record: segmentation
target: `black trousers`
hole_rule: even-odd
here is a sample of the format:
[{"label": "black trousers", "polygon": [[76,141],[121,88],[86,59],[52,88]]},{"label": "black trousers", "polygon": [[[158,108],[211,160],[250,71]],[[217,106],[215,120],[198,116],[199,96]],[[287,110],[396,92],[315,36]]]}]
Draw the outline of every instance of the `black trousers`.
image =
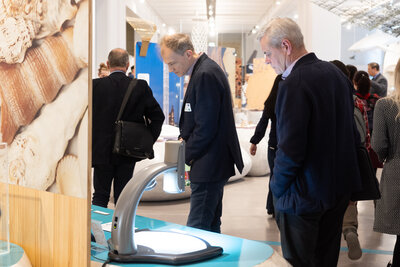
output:
[{"label": "black trousers", "polygon": [[272,192],[271,193],[270,184],[271,178],[273,175],[274,162],[276,155],[276,149],[272,147],[268,147],[268,162],[270,170],[270,177],[268,185],[269,190],[268,192],[266,205],[267,213],[269,214],[273,214],[274,212],[274,208]]},{"label": "black trousers", "polygon": [[312,267],[316,266],[323,267],[337,266],[340,249],[340,245],[343,217],[351,196],[347,196],[339,199],[335,207],[329,210],[323,212],[301,215],[288,214],[275,210],[276,220],[280,231],[282,250],[284,258],[295,267]]},{"label": "black trousers", "polygon": [[100,164],[94,166],[94,192],[92,200],[92,204],[103,207],[107,207],[109,201],[112,181],[114,180],[114,203],[116,204],[121,193],[123,189],[132,177],[135,165],[135,162],[131,164]]},{"label": "black trousers", "polygon": [[190,210],[187,223],[187,226],[214,232],[218,233],[222,232],[220,230],[222,211],[222,202],[224,186],[228,179],[221,181],[217,182],[213,182],[195,183],[191,182],[190,186],[192,191],[190,201]]}]

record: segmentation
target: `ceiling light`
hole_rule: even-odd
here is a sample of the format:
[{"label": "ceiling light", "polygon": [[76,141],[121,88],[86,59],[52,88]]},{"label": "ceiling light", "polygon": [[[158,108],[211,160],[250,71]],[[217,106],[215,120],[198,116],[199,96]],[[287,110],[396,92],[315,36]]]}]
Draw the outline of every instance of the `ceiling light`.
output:
[{"label": "ceiling light", "polygon": [[164,23],[162,23],[162,27],[166,27],[166,24]]},{"label": "ceiling light", "polygon": [[211,10],[210,9],[208,13],[210,17],[211,16],[213,15],[213,11]]},{"label": "ceiling light", "polygon": [[294,19],[298,19],[299,17],[298,13],[297,15],[296,13],[294,16]]},{"label": "ceiling light", "polygon": [[209,5],[209,7],[208,7],[210,10],[213,9],[213,5]]},{"label": "ceiling light", "polygon": [[276,5],[280,5],[282,3],[280,1],[276,1]]},{"label": "ceiling light", "polygon": [[256,24],[255,29],[259,29],[259,25],[257,25]]},{"label": "ceiling light", "polygon": [[168,35],[170,35],[175,34],[175,30],[173,28],[169,28],[168,31]]},{"label": "ceiling light", "polygon": [[252,30],[253,35],[254,34],[258,31],[254,28]]},{"label": "ceiling light", "polygon": [[346,29],[349,30],[351,29],[351,24],[349,23],[346,25]]}]

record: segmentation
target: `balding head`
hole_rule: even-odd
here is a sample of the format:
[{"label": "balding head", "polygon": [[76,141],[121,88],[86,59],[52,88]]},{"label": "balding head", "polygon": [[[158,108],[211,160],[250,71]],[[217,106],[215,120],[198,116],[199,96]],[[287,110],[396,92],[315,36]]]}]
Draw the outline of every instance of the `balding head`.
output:
[{"label": "balding head", "polygon": [[114,48],[116,49],[111,50],[108,56],[108,64],[110,69],[113,68],[128,68],[129,66],[129,56],[128,52],[124,49],[118,48]]}]

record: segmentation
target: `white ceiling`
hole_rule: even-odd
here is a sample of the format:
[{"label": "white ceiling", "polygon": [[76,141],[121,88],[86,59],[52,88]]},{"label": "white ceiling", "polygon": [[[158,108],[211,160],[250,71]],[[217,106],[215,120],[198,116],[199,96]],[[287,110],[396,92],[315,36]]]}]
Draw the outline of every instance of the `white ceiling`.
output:
[{"label": "white ceiling", "polygon": [[[378,28],[385,32],[396,36],[400,36],[400,0],[312,0],[310,1],[336,14],[343,18],[344,23],[354,23],[365,27],[371,30]],[[286,12],[298,3],[292,0],[216,0],[216,31],[219,33],[248,33],[258,23],[271,11],[280,8],[276,5],[279,2],[285,3],[285,9],[280,11]],[[165,22],[168,27],[172,27],[176,31],[189,33],[198,21],[206,21],[206,0],[145,0]]]},{"label": "white ceiling", "polygon": [[400,0],[312,0],[312,2],[340,16],[344,21],[344,23],[354,23],[372,30],[373,29],[379,29],[389,34],[396,36],[400,36]]},{"label": "white ceiling", "polygon": [[[264,16],[267,10],[273,6],[275,1],[267,0],[216,0],[216,31],[220,33],[234,33],[249,32]],[[177,31],[190,32],[198,20],[206,20],[206,13],[207,9],[206,4],[206,0],[145,0],[165,22],[168,27],[172,27]]]}]

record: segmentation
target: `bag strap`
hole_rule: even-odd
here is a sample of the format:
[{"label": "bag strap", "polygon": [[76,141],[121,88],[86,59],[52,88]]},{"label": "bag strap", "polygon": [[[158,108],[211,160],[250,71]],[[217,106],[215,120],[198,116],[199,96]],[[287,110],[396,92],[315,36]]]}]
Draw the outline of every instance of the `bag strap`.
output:
[{"label": "bag strap", "polygon": [[122,115],[128,100],[134,87],[135,87],[137,83],[137,79],[133,79],[130,83],[128,88],[126,92],[122,103],[117,117],[116,121],[119,121]]}]

